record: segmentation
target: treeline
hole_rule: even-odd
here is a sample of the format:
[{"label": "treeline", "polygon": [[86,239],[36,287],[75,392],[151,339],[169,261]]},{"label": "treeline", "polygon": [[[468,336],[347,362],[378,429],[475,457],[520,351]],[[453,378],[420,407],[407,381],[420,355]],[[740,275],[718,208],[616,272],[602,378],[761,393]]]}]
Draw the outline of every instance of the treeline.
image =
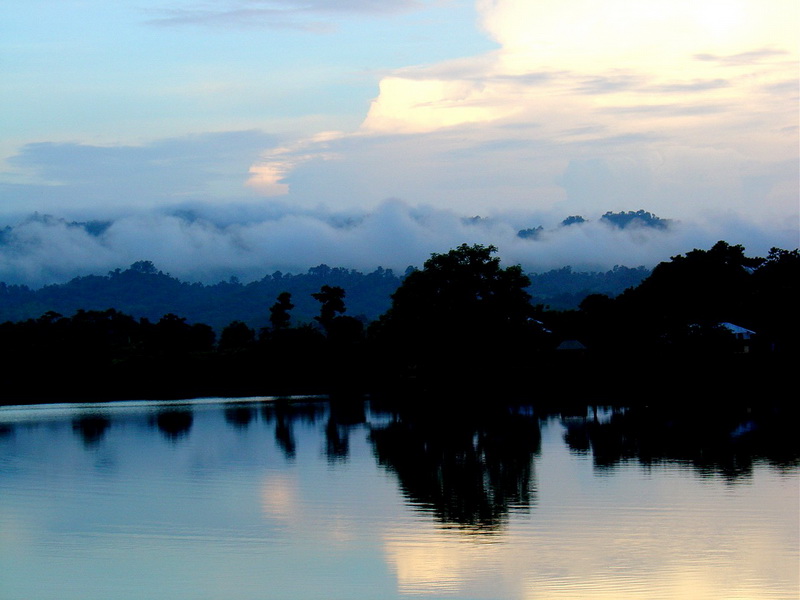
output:
[{"label": "treeline", "polygon": [[[77,277],[66,283],[48,285],[36,290],[24,285],[12,285],[0,282],[0,322],[34,319],[49,311],[69,316],[80,310],[104,310],[111,307],[129,315],[154,321],[169,313],[179,314],[190,322],[208,324],[217,332],[233,321],[241,321],[256,329],[266,325],[266,308],[282,292],[292,293],[294,305],[293,318],[295,323],[312,323],[319,307],[311,296],[324,285],[341,287],[347,291],[348,314],[368,322],[376,319],[390,308],[392,295],[405,277],[382,267],[365,274],[356,270],[319,265],[299,274],[288,274],[277,271],[253,282],[243,283],[234,278],[211,285],[185,282],[161,271],[151,261],[138,261],[125,270],[117,269],[106,274]],[[650,273],[645,267],[632,268],[617,266],[606,272],[576,272],[570,267],[529,275],[531,283],[528,289],[536,301],[560,310],[576,308],[585,297],[593,293],[616,296],[629,287],[637,285]]]},{"label": "treeline", "polygon": [[6,403],[63,399],[172,398],[211,396],[318,394],[334,391],[365,391],[364,381],[352,379],[356,372],[349,363],[357,367],[366,359],[365,326],[360,319],[341,315],[345,310],[343,288],[324,285],[311,299],[318,302],[319,313],[313,324],[290,325],[291,294],[283,292],[269,310],[271,325],[255,330],[240,321],[232,321],[218,336],[208,324],[186,322],[185,318],[169,313],[155,321],[143,318],[138,319],[114,309],[99,311],[81,309],[69,317],[50,311],[38,318],[0,324],[0,355],[6,375],[0,393],[0,403]]},{"label": "treeline", "polygon": [[[651,397],[655,395],[716,396],[768,393],[787,383],[798,353],[800,284],[799,250],[773,249],[767,257],[747,257],[743,247],[720,242],[709,250],[695,250],[658,265],[647,279],[615,298],[599,294],[587,296],[576,310],[553,310],[530,296],[531,279],[517,266],[502,268],[493,247],[462,245],[445,254],[433,254],[421,269],[409,270],[391,296],[391,305],[374,321],[352,315],[349,289],[325,283],[304,297],[283,289],[260,307],[260,327],[235,319],[217,333],[210,324],[193,323],[171,311],[158,319],[136,318],[119,309],[79,310],[71,317],[50,310],[38,318],[0,324],[0,357],[6,370],[2,401],[60,398],[146,398],[315,393],[370,393],[451,396],[526,395],[551,403],[562,397]],[[144,262],[110,278],[153,276],[170,285],[183,285]],[[296,312],[301,301],[311,302],[316,307],[310,322],[297,321]],[[390,280],[394,275],[383,271],[379,276]]]},{"label": "treeline", "polygon": [[659,264],[641,284],[614,298],[595,294],[583,300],[578,311],[553,311],[544,314],[542,319],[568,349],[560,354],[579,354],[576,360],[562,361],[560,373],[589,393],[597,392],[606,397],[616,396],[645,403],[664,398],[697,404],[743,402],[788,402],[800,347],[800,256],[797,250],[772,249],[766,257],[747,257],[742,246],[719,242],[708,250],[694,250]]},{"label": "treeline", "polygon": [[552,310],[566,310],[577,309],[582,301],[591,294],[599,294],[614,297],[633,287],[637,286],[652,272],[643,266],[632,268],[618,265],[605,272],[583,272],[575,271],[569,266],[540,273],[527,273],[532,284],[525,289],[531,294],[533,304],[543,304]]},{"label": "treeline", "polygon": [[[673,222],[668,219],[663,219],[641,209],[636,211],[607,212],[601,216],[600,222],[610,227],[618,229],[637,228],[668,229]],[[519,230],[517,236],[523,239],[538,240],[547,232],[542,225]],[[567,217],[558,225],[556,229],[580,225],[589,221],[580,215],[573,215]],[[480,216],[473,219],[480,220]]]},{"label": "treeline", "polygon": [[117,269],[106,274],[77,277],[66,283],[49,285],[35,290],[23,285],[0,284],[0,322],[35,318],[47,311],[68,315],[80,310],[104,310],[110,307],[139,318],[155,320],[168,313],[179,314],[190,322],[208,324],[217,332],[236,319],[257,328],[266,324],[266,309],[281,292],[288,291],[294,296],[296,305],[294,316],[296,322],[312,322],[317,310],[316,302],[310,296],[323,285],[338,286],[347,290],[350,313],[361,316],[365,321],[375,319],[389,307],[391,295],[402,280],[389,269],[379,268],[368,274],[346,268],[333,268],[323,264],[309,269],[306,273],[293,275],[277,271],[253,282],[244,284],[235,277],[212,285],[185,282],[161,271],[151,261],[138,261],[125,270]]},{"label": "treeline", "polygon": [[800,339],[800,320],[797,309],[800,299],[800,256],[797,250],[772,249],[766,257],[747,257],[743,246],[720,241],[707,251],[697,249],[659,264],[642,283],[613,298],[603,295],[590,295],[581,302],[578,311],[554,312],[548,315],[548,322],[563,335],[583,340],[586,345],[600,352],[655,350],[688,352],[696,350],[706,353],[713,351],[745,350],[742,341],[749,340],[747,348],[761,352],[782,353],[797,352]]}]

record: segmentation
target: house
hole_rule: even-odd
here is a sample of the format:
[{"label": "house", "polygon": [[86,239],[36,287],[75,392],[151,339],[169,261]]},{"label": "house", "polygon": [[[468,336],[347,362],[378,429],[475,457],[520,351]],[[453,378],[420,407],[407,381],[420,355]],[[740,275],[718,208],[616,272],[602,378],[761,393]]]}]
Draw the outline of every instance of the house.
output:
[{"label": "house", "polygon": [[577,340],[565,340],[560,343],[556,349],[559,351],[578,351],[582,352],[586,350],[586,346]]},{"label": "house", "polygon": [[756,332],[728,322],[723,322],[718,324],[734,335],[737,341],[740,352],[749,353],[751,348],[751,341],[756,334]]}]

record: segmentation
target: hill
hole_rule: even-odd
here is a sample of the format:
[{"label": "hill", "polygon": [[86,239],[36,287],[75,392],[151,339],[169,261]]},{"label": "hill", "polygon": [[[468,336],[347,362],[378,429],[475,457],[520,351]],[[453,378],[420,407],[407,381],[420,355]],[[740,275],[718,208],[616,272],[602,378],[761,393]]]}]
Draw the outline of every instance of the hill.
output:
[{"label": "hill", "polygon": [[[271,273],[251,283],[242,283],[234,277],[212,285],[182,281],[159,270],[151,261],[138,261],[125,270],[117,269],[106,274],[77,277],[64,284],[51,284],[35,290],[23,285],[0,284],[0,322],[37,318],[48,311],[70,316],[79,310],[103,310],[114,308],[126,314],[155,321],[167,313],[179,314],[194,323],[206,323],[218,331],[233,321],[241,321],[256,329],[267,325],[270,307],[281,292],[290,292],[295,307],[292,314],[294,324],[311,323],[319,310],[319,303],[310,296],[324,285],[342,287],[346,292],[347,314],[366,322],[375,320],[389,308],[392,294],[404,279],[389,269],[379,268],[367,275],[355,270],[322,264],[300,274]],[[529,274],[532,284],[528,290],[535,302],[547,305],[554,309],[574,309],[589,294],[603,294],[613,297],[642,281],[650,272],[643,267],[631,268],[618,266],[607,272],[574,272],[570,266],[538,274]]]}]

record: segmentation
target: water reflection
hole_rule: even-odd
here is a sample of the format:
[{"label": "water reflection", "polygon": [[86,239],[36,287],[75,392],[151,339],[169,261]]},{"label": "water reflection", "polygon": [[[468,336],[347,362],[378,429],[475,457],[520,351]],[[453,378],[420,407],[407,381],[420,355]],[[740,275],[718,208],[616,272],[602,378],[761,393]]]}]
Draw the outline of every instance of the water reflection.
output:
[{"label": "water reflection", "polygon": [[328,420],[325,429],[325,454],[330,462],[342,462],[348,459],[350,450],[349,441],[349,427],[340,427],[333,418]]},{"label": "water reflection", "polygon": [[179,409],[172,409],[160,411],[151,422],[156,422],[154,423],[168,441],[175,442],[188,435],[192,427],[194,419],[192,411],[186,407]]},{"label": "water reflection", "polygon": [[752,475],[754,462],[765,461],[780,469],[788,469],[800,465],[800,446],[794,433],[797,423],[797,410],[758,409],[696,410],[638,407],[613,412],[608,420],[602,421],[597,418],[597,413],[583,419],[569,418],[563,420],[566,428],[564,439],[573,452],[591,453],[595,468],[600,471],[610,470],[627,461],[635,460],[646,466],[670,463],[690,465],[702,476],[719,475],[732,482]]},{"label": "water reflection", "polygon": [[72,422],[73,431],[81,437],[86,447],[93,447],[97,445],[103,438],[111,423],[110,419],[101,415],[86,415],[75,418]]},{"label": "water reflection", "polygon": [[0,598],[9,599],[201,598],[401,598],[508,599],[604,598],[648,599],[789,598],[798,590],[798,439],[791,433],[797,414],[755,410],[717,412],[591,409],[585,406],[560,414],[518,409],[474,412],[459,406],[447,411],[382,410],[360,402],[242,402],[95,406],[69,405],[0,411]]},{"label": "water reflection", "polygon": [[503,526],[511,510],[527,510],[534,502],[535,490],[533,464],[534,456],[539,453],[541,437],[538,418],[513,410],[481,413],[395,413],[388,424],[372,428],[370,437],[378,463],[397,476],[404,495],[415,506],[434,515],[440,522],[475,532],[494,532]]},{"label": "water reflection", "polygon": [[246,429],[252,422],[256,415],[256,411],[252,406],[242,405],[235,405],[224,410],[224,414],[225,422],[237,429]]},{"label": "water reflection", "polygon": [[366,403],[362,400],[345,398],[331,402],[329,414],[325,429],[325,453],[330,463],[348,461],[350,450],[350,433],[353,428],[365,423],[367,419],[365,407]]},{"label": "water reflection", "polygon": [[267,423],[275,423],[274,438],[288,461],[294,460],[297,452],[297,445],[294,432],[295,423],[315,424],[325,411],[324,405],[320,403],[293,403],[284,398],[277,401],[263,404],[261,412],[263,420]]}]

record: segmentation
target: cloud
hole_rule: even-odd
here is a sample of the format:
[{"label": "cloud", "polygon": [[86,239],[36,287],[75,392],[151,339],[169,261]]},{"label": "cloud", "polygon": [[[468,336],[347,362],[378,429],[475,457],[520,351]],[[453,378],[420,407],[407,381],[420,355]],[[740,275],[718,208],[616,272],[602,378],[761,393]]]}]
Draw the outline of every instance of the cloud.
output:
[{"label": "cloud", "polygon": [[252,130],[208,133],[163,139],[137,146],[128,145],[106,146],[72,143],[34,143],[23,146],[16,155],[7,160],[18,179],[26,180],[24,184],[0,184],[5,203],[4,211],[26,209],[33,204],[43,211],[63,211],[89,206],[116,206],[125,208],[179,202],[189,199],[240,198],[251,195],[245,186],[249,166],[259,155],[265,146],[275,144],[276,137]]},{"label": "cloud", "polygon": [[[477,4],[482,27],[501,47],[482,55],[394,70],[386,74],[359,130],[319,144],[306,140],[296,162],[265,152],[253,168],[269,174],[288,200],[308,206],[324,200],[339,206],[368,206],[387,196],[467,212],[493,208],[543,210],[558,206],[568,211],[597,207],[637,205],[691,219],[708,210],[733,210],[744,218],[763,219],[766,214],[778,219],[797,213],[797,170],[786,166],[798,160],[796,27],[799,19],[796,4],[777,0],[767,5],[749,0],[698,3],[688,0],[632,4],[619,0],[599,4],[588,0],[571,1],[479,0]],[[596,169],[579,182],[575,165],[607,164],[605,179],[591,200],[591,186],[598,182]],[[756,190],[746,182],[757,173],[764,185]]]},{"label": "cloud", "polygon": [[694,55],[695,60],[710,62],[715,62],[723,65],[734,66],[758,63],[777,58],[790,58],[790,53],[785,50],[780,50],[768,48],[764,48],[730,55],[718,55],[706,53],[702,53]]},{"label": "cloud", "polygon": [[[765,255],[772,246],[788,248],[797,246],[796,223],[785,223],[782,229],[760,227],[728,215],[715,215],[700,223],[674,222],[665,230],[642,228],[615,229],[599,219],[602,213],[583,213],[588,222],[563,228],[558,225],[568,214],[552,212],[495,212],[479,220],[466,219],[455,211],[410,205],[399,200],[388,200],[368,211],[351,210],[305,209],[275,202],[264,205],[198,204],[163,210],[142,210],[124,216],[89,222],[37,215],[13,223],[0,230],[0,281],[38,286],[67,280],[77,275],[102,274],[116,268],[124,268],[139,260],[152,260],[158,268],[184,280],[214,283],[236,275],[249,282],[277,270],[299,274],[321,263],[369,272],[380,266],[402,273],[408,265],[420,266],[434,252],[444,252],[464,242],[497,245],[503,264],[521,264],[526,271],[539,272],[572,264],[576,269],[605,270],[617,265],[650,266],[696,247],[706,249],[721,239],[746,246],[749,255]],[[519,238],[517,231],[542,225],[545,232],[535,240]]]},{"label": "cloud", "polygon": [[229,0],[224,2],[217,2],[211,8],[208,3],[190,4],[178,7],[161,9],[160,16],[148,20],[149,24],[167,26],[196,25],[244,28],[261,27],[293,29],[319,33],[329,32],[334,28],[330,20],[342,17],[364,16],[381,17],[422,9],[429,3],[421,0]]},{"label": "cloud", "polygon": [[[251,279],[275,269],[297,272],[323,262],[366,270],[381,266],[401,269],[463,242],[496,243],[503,258],[535,271],[570,264],[595,268],[654,263],[695,247],[709,247],[719,239],[745,244],[752,253],[765,253],[771,245],[794,247],[797,243],[798,184],[797,43],[798,8],[795,2],[754,0],[646,2],[478,0],[479,26],[498,46],[481,54],[380,72],[377,95],[350,131],[328,131],[329,118],[316,135],[276,136],[258,130],[206,133],[117,146],[70,143],[28,143],[11,159],[0,190],[8,226],[0,252],[0,278],[37,284],[124,266],[144,258],[183,278],[211,281],[232,274]],[[250,24],[303,27],[332,22],[341,17],[394,15],[438,4],[420,1],[238,2],[170,4],[163,23]],[[677,222],[669,232],[611,231],[596,221],[602,212],[642,208]],[[109,220],[111,225],[98,236],[69,223],[89,219]],[[567,231],[554,228],[562,218],[576,213],[593,221]],[[519,240],[515,231],[540,225],[552,231],[538,240]],[[60,217],[49,221],[24,219],[33,208]],[[491,218],[479,226],[466,225],[462,219],[477,214]]]},{"label": "cloud", "polygon": [[[291,172],[304,162],[311,160],[327,160],[335,158],[336,154],[326,154],[323,150],[327,143],[342,137],[340,132],[324,132],[306,140],[301,140],[291,145],[274,148],[263,153],[258,163],[252,165],[249,170],[250,175],[247,181],[247,186],[259,191],[263,196],[278,196],[287,194],[289,190],[289,185],[283,181]],[[306,150],[311,147],[310,153]]]}]

